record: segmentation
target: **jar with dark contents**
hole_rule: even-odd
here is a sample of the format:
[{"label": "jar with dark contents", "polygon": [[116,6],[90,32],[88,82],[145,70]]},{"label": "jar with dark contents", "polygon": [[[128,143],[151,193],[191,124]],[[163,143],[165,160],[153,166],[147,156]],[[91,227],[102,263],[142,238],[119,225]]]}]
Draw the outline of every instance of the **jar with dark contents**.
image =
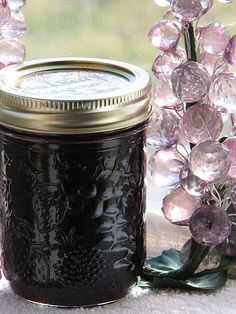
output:
[{"label": "jar with dark contents", "polygon": [[41,60],[10,67],[1,71],[0,84],[0,114],[1,126],[0,130],[1,144],[0,177],[1,193],[0,198],[2,233],[2,271],[14,292],[19,296],[32,302],[65,307],[99,305],[113,302],[125,296],[136,282],[137,278],[141,271],[145,257],[145,224],[144,220],[145,204],[145,128],[150,112],[150,80],[146,72],[135,66],[115,61],[95,59],[67,59]]}]

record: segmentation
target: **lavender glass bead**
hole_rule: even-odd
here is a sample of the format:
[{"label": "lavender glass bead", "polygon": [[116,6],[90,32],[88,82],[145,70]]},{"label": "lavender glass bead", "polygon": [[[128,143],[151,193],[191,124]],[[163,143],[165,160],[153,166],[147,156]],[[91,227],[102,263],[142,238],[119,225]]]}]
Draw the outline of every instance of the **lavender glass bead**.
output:
[{"label": "lavender glass bead", "polygon": [[193,237],[197,243],[212,246],[217,245],[221,243],[230,235],[231,231],[231,221],[224,209],[218,207],[212,206],[202,206],[195,211],[191,217],[189,227]]},{"label": "lavender glass bead", "polygon": [[200,100],[207,95],[209,89],[210,79],[209,75],[206,69],[200,64],[196,62],[192,61],[188,61],[183,63],[179,66],[175,68],[171,76],[171,80],[173,91],[177,98],[184,102],[195,102]]},{"label": "lavender glass bead", "polygon": [[213,0],[201,0],[201,4],[202,8],[201,15],[205,14],[212,6],[213,4]]},{"label": "lavender glass bead", "polygon": [[227,46],[230,39],[230,36],[225,26],[221,24],[217,23],[212,23],[208,25],[198,29],[198,36],[199,44],[201,48],[204,52],[206,52],[214,54],[223,54]]},{"label": "lavender glass bead", "polygon": [[235,94],[236,86],[236,75],[233,73],[223,73],[216,77],[211,86],[210,92],[209,95],[211,103],[218,110],[222,112],[229,113],[236,113],[236,92]]},{"label": "lavender glass bead", "polygon": [[235,178],[236,178],[236,137],[229,137],[231,138],[227,138],[223,143],[229,150],[229,157],[231,161],[231,165],[227,175],[230,177]]},{"label": "lavender glass bead", "polygon": [[220,74],[225,72],[227,69],[228,68],[226,60],[221,56],[210,54],[212,53],[203,52],[205,53],[201,53],[199,57],[198,62],[203,65],[211,76],[214,74],[216,76]]},{"label": "lavender glass bead", "polygon": [[231,189],[231,191],[230,198],[233,205],[236,210],[236,184],[234,184]]},{"label": "lavender glass bead", "polygon": [[212,141],[206,141],[199,144],[192,149],[190,156],[190,168],[194,175],[205,181],[214,182],[219,180],[223,178],[227,174],[230,167],[231,163],[229,156],[229,151],[226,146],[218,142]]},{"label": "lavender glass bead", "polygon": [[172,9],[174,13],[178,16],[185,22],[191,22],[199,17],[200,17],[202,10],[202,6],[200,1],[198,0],[173,0],[171,6]]},{"label": "lavender glass bead", "polygon": [[163,16],[163,20],[168,20],[175,24],[178,28],[180,30],[182,30],[183,26],[180,18],[173,13],[172,9],[169,9]]},{"label": "lavender glass bead", "polygon": [[192,106],[184,113],[182,121],[182,125],[183,131],[186,136],[191,143],[196,144],[209,140],[216,140],[223,128],[223,122],[220,113],[213,107],[209,105],[202,105],[197,104]]},{"label": "lavender glass bead", "polygon": [[25,47],[19,40],[15,39],[10,39],[0,38],[0,66],[6,66],[14,64],[20,63],[24,60],[25,54]]},{"label": "lavender glass bead", "polygon": [[232,126],[232,133],[235,134],[236,132],[236,114],[232,114],[230,115],[230,119]]},{"label": "lavender glass bead", "polygon": [[180,36],[180,32],[178,28],[175,23],[173,23],[167,20],[162,20],[153,26],[149,32],[149,38],[152,44],[155,48],[158,48],[163,51],[170,51],[175,48],[178,43]]},{"label": "lavender glass bead", "polygon": [[149,165],[149,174],[151,178],[154,183],[160,186],[171,186],[175,184],[179,181],[179,173],[183,166],[185,160],[184,159],[174,148],[167,148],[169,149],[161,150],[156,153],[150,158]]},{"label": "lavender glass bead", "polygon": [[11,14],[10,9],[8,5],[8,2],[5,0],[0,0],[0,26],[4,25],[9,19]]},{"label": "lavender glass bead", "polygon": [[224,242],[217,246],[217,250],[218,250],[220,254],[230,256],[235,256],[236,254],[236,228],[235,221],[236,223],[235,217],[235,213],[233,217],[231,216],[232,221],[233,221],[231,229],[231,232],[229,236]]},{"label": "lavender glass bead", "polygon": [[18,11],[26,4],[26,0],[7,0],[9,6],[12,11]]},{"label": "lavender glass bead", "polygon": [[180,130],[179,120],[177,116],[172,112],[170,110],[162,109],[156,109],[153,113],[151,119],[151,120],[147,129],[147,143],[152,146],[153,146],[158,150],[172,146],[173,144],[177,142],[179,130]]},{"label": "lavender glass bead", "polygon": [[163,206],[162,210],[164,214],[165,217],[172,223],[178,225],[187,225],[189,224],[189,220],[195,210],[200,206],[201,202],[199,198],[188,194],[182,187],[178,187],[174,189],[169,193],[169,194],[164,197],[163,202]]},{"label": "lavender glass bead", "polygon": [[227,61],[228,62],[233,65],[236,66],[236,35],[235,35],[233,36],[232,36],[225,51],[224,56]]},{"label": "lavender glass bead", "polygon": [[13,12],[15,11],[11,12],[11,16],[9,20],[0,28],[0,32],[3,37],[8,38],[13,38],[20,37],[24,35],[26,31],[26,22],[24,16],[21,12]]},{"label": "lavender glass bead", "polygon": [[180,65],[183,61],[181,57],[178,53],[174,52],[167,52],[162,55],[158,56],[155,60],[152,68],[153,72],[158,79],[163,80],[167,80],[170,78],[173,71],[176,67]]},{"label": "lavender glass bead", "polygon": [[178,135],[178,144],[179,144],[181,145],[177,145],[179,151],[179,149],[181,150],[181,154],[184,155],[187,153],[189,155],[191,151],[190,146],[190,144],[188,140],[183,132],[183,129],[181,128]]},{"label": "lavender glass bead", "polygon": [[201,196],[203,195],[205,190],[209,184],[208,182],[202,180],[193,174],[191,170],[190,169],[188,164],[185,164],[183,168],[181,169],[179,177],[179,181],[181,185],[188,194],[195,196]]},{"label": "lavender glass bead", "polygon": [[173,93],[172,89],[168,81],[161,81],[156,87],[154,91],[154,99],[156,103],[160,107],[172,109],[174,108],[178,108],[182,106],[182,104],[180,100],[176,98],[176,97]]}]

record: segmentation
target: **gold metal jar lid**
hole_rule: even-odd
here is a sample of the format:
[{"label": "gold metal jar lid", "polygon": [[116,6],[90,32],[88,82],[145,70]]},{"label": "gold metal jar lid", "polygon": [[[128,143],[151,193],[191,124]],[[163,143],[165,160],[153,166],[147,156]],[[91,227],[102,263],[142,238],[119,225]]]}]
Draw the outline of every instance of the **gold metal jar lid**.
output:
[{"label": "gold metal jar lid", "polygon": [[0,123],[5,126],[24,131],[51,134],[83,134],[112,131],[131,127],[143,122],[147,119],[151,111],[150,107],[151,87],[149,75],[143,70],[136,66],[120,62],[101,59],[79,58],[62,58],[58,59],[50,59],[26,62],[18,66],[11,66],[0,71]]}]

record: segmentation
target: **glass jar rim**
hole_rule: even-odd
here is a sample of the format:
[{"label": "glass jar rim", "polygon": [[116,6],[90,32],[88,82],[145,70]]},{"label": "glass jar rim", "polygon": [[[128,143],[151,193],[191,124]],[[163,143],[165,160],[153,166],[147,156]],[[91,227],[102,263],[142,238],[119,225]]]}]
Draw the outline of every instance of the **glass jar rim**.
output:
[{"label": "glass jar rim", "polygon": [[146,71],[134,65],[122,62],[104,59],[88,58],[57,58],[32,61],[15,66],[11,66],[0,71],[0,119],[2,125],[23,131],[46,134],[85,134],[114,131],[137,125],[148,119],[151,111],[150,101],[151,95],[151,85],[150,78]]}]

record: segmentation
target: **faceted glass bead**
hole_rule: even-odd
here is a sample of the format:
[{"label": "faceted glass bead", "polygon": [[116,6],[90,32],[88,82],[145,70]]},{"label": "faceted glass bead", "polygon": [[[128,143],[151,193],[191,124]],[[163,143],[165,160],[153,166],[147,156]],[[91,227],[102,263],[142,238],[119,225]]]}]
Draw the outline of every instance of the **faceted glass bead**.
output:
[{"label": "faceted glass bead", "polygon": [[195,210],[201,205],[201,201],[200,198],[190,195],[181,187],[177,187],[164,197],[163,202],[163,206],[162,210],[164,214],[165,217],[172,223],[178,225],[187,225],[189,224],[189,220]]},{"label": "faceted glass bead", "polygon": [[[221,257],[218,251],[214,248],[206,255],[206,256],[201,263],[198,268],[196,272],[196,273],[202,271],[206,269],[212,269],[218,267],[220,263],[221,259]],[[191,239],[189,239],[184,245],[181,250],[181,260],[184,264],[185,263],[189,260],[189,258],[191,247]]]},{"label": "faceted glass bead", "polygon": [[223,143],[229,150],[229,157],[231,161],[231,165],[227,175],[230,177],[235,178],[236,178],[236,137],[229,137],[231,138],[227,138]]},{"label": "faceted glass bead", "polygon": [[230,40],[225,51],[224,56],[228,63],[232,64],[232,65],[236,66],[236,35],[233,35]]},{"label": "faceted glass bead", "polygon": [[214,246],[219,244],[223,242],[230,235],[231,231],[231,221],[225,210],[219,207],[211,206],[201,206],[195,211],[190,219],[189,227],[191,232],[194,239],[197,243],[202,244],[209,246]]},{"label": "faceted glass bead", "polygon": [[11,12],[10,13],[10,8],[9,8],[7,0],[0,0],[0,26],[4,25],[10,18]]},{"label": "faceted glass bead", "polygon": [[24,16],[21,12],[11,12],[11,17],[8,22],[7,22],[0,28],[0,32],[3,37],[8,38],[13,38],[20,37],[25,34],[26,30],[26,22]]},{"label": "faceted glass bead", "polygon": [[230,73],[226,72],[228,73],[223,73],[216,77],[211,85],[209,96],[212,105],[219,111],[226,113],[236,113],[236,76],[234,73]]},{"label": "faceted glass bead", "polygon": [[191,170],[189,169],[189,165],[187,164],[181,169],[179,177],[179,181],[181,185],[188,194],[195,196],[201,196],[204,194],[205,190],[209,184],[208,182],[202,180],[193,174]]},{"label": "faceted glass bead", "polygon": [[204,66],[207,70],[210,75],[212,76],[213,74],[217,76],[218,75],[222,73],[226,72],[226,71],[228,67],[226,60],[220,56],[211,54],[206,52],[200,54],[198,62]]},{"label": "faceted glass bead", "polygon": [[229,151],[226,146],[219,142],[211,141],[208,141],[201,143],[194,147],[191,152],[190,157],[190,168],[194,175],[205,181],[214,182],[224,178],[227,174],[230,167],[231,163],[229,155]]},{"label": "faceted glass bead", "polygon": [[4,66],[21,63],[24,59],[25,55],[25,47],[19,40],[15,40],[11,39],[0,38],[0,64],[2,64]]},{"label": "faceted glass bead", "polygon": [[186,156],[186,158],[187,158],[191,151],[190,144],[187,138],[183,132],[183,129],[181,128],[178,135],[178,151],[180,151],[182,155]]},{"label": "faceted glass bead", "polygon": [[233,130],[232,131],[234,135],[236,132],[236,114],[232,114],[230,116]]},{"label": "faceted glass bead", "polygon": [[196,144],[209,140],[216,140],[220,134],[223,128],[223,122],[220,114],[213,106],[197,104],[190,107],[184,114],[182,121],[182,125],[183,131],[186,136],[191,143]]},{"label": "faceted glass bead", "polygon": [[177,45],[180,37],[180,31],[177,26],[173,23],[167,20],[162,20],[153,26],[149,32],[149,38],[152,44],[155,48],[158,48],[163,51],[170,51],[174,49]]},{"label": "faceted glass bead", "polygon": [[152,68],[153,72],[158,79],[163,80],[167,80],[170,78],[173,71],[173,70],[183,62],[182,58],[175,52],[166,52],[156,58],[155,60]]},{"label": "faceted glass bead", "polygon": [[179,30],[183,30],[181,29],[183,28],[181,20],[173,13],[172,9],[169,9],[163,16],[163,20],[168,20],[175,24],[178,28]]},{"label": "faceted glass bead", "polygon": [[11,10],[14,11],[18,11],[26,4],[26,0],[8,0],[8,4]]},{"label": "faceted glass bead", "polygon": [[176,98],[168,81],[161,81],[157,86],[154,91],[154,99],[157,105],[164,108],[171,109],[177,108],[180,106],[182,106],[182,104],[180,100]]},{"label": "faceted glass bead", "polygon": [[170,147],[171,146],[175,143],[177,142],[178,135],[180,127],[179,120],[177,116],[172,112],[170,110],[164,109],[156,109],[153,113],[149,124],[147,130],[147,143],[152,146],[156,148],[158,150]]},{"label": "faceted glass bead", "polygon": [[171,186],[175,184],[179,181],[179,173],[182,168],[184,164],[184,158],[179,154],[178,154],[174,148],[169,148],[167,149],[158,151],[150,158],[149,165],[149,174],[153,182],[159,186]]},{"label": "faceted glass bead", "polygon": [[177,47],[175,51],[181,58],[184,62],[187,61],[187,57],[185,49],[181,48],[182,47]]},{"label": "faceted glass bead", "polygon": [[201,1],[202,8],[201,15],[205,14],[212,6],[213,4],[213,0],[201,0],[200,3]]},{"label": "faceted glass bead", "polygon": [[234,206],[236,205],[236,186],[234,185],[231,189],[231,193],[230,198]]},{"label": "faceted glass bead", "polygon": [[195,20],[201,16],[202,8],[202,6],[200,0],[173,0],[171,6],[172,9],[174,13],[178,16],[185,22],[191,22],[194,20]]},{"label": "faceted glass bead", "polygon": [[221,253],[219,254],[230,256],[236,256],[236,213],[235,209],[234,209],[230,211],[230,216],[232,223],[231,232],[229,236],[224,242],[217,246],[217,250]]},{"label": "faceted glass bead", "polygon": [[230,39],[230,36],[225,26],[217,23],[212,23],[208,25],[199,29],[198,30],[198,36],[199,44],[202,50],[202,51],[217,55],[218,54],[223,54],[227,46]]},{"label": "faceted glass bead", "polygon": [[174,94],[179,99],[183,102],[195,102],[200,100],[207,95],[209,88],[210,82],[210,78],[208,73],[206,69],[200,64],[196,62],[192,61],[188,61],[184,63],[175,68],[171,76],[171,81]]}]

